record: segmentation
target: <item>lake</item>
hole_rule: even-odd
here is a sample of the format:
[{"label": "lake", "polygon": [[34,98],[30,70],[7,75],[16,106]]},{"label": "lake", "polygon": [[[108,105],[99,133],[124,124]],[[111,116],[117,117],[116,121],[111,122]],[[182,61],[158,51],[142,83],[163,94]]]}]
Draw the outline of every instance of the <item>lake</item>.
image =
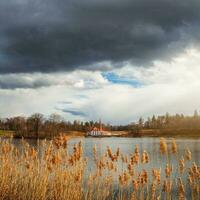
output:
[{"label": "lake", "polygon": [[[162,168],[165,167],[166,161],[161,155],[159,151],[160,138],[150,137],[138,138],[116,137],[101,137],[103,138],[88,137],[84,138],[80,137],[81,138],[73,138],[69,140],[68,144],[68,148],[69,152],[72,152],[74,144],[76,144],[81,141],[83,146],[83,153],[85,157],[89,158],[89,162],[88,167],[91,168],[93,164],[92,160],[93,154],[93,148],[95,144],[97,148],[97,155],[102,156],[104,155],[108,146],[115,152],[119,146],[121,152],[125,155],[129,155],[134,153],[134,149],[137,145],[139,146],[140,154],[142,154],[142,151],[145,150],[147,151],[150,157],[150,163],[147,167],[147,170],[153,167],[159,168],[161,166]],[[178,148],[178,157],[184,156],[186,148],[190,150],[192,154],[192,160],[196,162],[199,166],[200,162],[200,138],[177,138],[176,141]],[[21,146],[21,139],[13,139],[14,144],[19,147]],[[27,141],[30,145],[37,146],[37,141],[28,139]],[[168,145],[168,149],[170,150],[170,144],[173,138],[165,138]],[[172,164],[177,161],[175,157],[171,156],[170,158],[172,162]]]}]

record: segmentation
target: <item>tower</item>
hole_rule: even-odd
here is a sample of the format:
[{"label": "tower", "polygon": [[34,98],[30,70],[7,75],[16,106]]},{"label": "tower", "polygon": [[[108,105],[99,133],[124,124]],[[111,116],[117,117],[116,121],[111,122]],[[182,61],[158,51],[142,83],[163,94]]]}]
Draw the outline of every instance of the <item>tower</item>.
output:
[{"label": "tower", "polygon": [[101,118],[99,121],[99,130],[102,131],[102,127]]}]

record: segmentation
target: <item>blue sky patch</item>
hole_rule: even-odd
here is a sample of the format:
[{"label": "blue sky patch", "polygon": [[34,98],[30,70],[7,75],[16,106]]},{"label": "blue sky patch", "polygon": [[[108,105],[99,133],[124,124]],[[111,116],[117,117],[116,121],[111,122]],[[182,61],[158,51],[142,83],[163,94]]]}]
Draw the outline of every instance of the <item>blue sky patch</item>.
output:
[{"label": "blue sky patch", "polygon": [[126,78],[128,77],[119,76],[113,72],[104,72],[103,71],[102,76],[110,82],[111,82],[115,84],[123,84],[130,85],[134,87],[139,87],[143,85],[144,84],[140,81],[136,79]]}]

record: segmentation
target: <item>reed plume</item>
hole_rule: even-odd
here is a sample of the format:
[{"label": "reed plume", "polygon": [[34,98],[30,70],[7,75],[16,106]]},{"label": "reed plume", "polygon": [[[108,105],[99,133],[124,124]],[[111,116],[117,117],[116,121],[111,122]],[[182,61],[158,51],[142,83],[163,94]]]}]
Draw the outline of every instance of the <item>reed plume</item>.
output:
[{"label": "reed plume", "polygon": [[[19,150],[13,144],[11,140],[0,140],[0,200],[25,200],[29,199],[36,200],[80,200],[85,199],[90,200],[103,199],[134,200],[147,199],[151,200],[164,199],[163,194],[168,199],[184,199],[187,197],[193,200],[199,199],[200,193],[199,189],[200,185],[200,167],[192,158],[192,153],[187,148],[183,156],[179,157],[178,147],[174,139],[172,142],[171,151],[168,152],[167,144],[163,137],[160,141],[160,152],[162,155],[175,154],[178,162],[172,162],[169,155],[167,160],[163,155],[161,158],[166,164],[164,168],[159,167],[155,168],[151,155],[145,150],[141,150],[141,157],[139,146],[136,145],[133,153],[126,155],[118,147],[115,152],[108,146],[106,150],[100,155],[96,145],[93,148],[93,153],[94,159],[90,157],[85,158],[82,142],[77,143],[72,146],[68,145],[69,138],[64,136],[60,136],[51,141],[46,141],[42,142],[42,148],[36,148],[31,146],[23,139]],[[172,188],[177,189],[177,193],[173,193]],[[179,177],[177,181],[173,181],[175,176]]]}]

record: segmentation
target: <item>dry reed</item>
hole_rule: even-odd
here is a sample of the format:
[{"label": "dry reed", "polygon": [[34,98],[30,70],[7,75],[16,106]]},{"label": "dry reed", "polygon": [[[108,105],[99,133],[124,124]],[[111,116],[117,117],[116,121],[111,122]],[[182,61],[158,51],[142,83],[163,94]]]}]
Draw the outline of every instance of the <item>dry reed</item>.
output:
[{"label": "dry reed", "polygon": [[[184,155],[177,159],[177,163],[172,167],[171,161],[163,155],[172,154],[178,155],[177,145],[174,139],[171,143],[171,151],[169,151],[165,139],[161,137],[160,144],[160,151],[162,159],[166,161],[166,166],[163,168],[150,168],[151,161],[150,156],[146,150],[142,150],[141,157],[139,146],[135,146],[134,152],[124,156],[119,148],[114,152],[109,146],[103,156],[98,156],[97,146],[93,147],[93,158],[85,158],[83,155],[83,149],[81,141],[73,146],[71,153],[69,153],[68,140],[67,136],[61,136],[51,141],[43,141],[41,148],[33,148],[23,140],[19,149],[14,146],[11,140],[0,140],[0,200],[80,200],[85,199],[89,200],[102,199],[113,199],[122,200],[129,199],[134,200],[181,199],[199,199],[200,195],[200,168],[192,159],[192,154],[187,148]],[[92,162],[92,170],[88,171],[89,166]],[[186,169],[186,162],[189,167]],[[176,177],[174,180],[172,177]],[[185,181],[184,176],[187,180]]]}]

